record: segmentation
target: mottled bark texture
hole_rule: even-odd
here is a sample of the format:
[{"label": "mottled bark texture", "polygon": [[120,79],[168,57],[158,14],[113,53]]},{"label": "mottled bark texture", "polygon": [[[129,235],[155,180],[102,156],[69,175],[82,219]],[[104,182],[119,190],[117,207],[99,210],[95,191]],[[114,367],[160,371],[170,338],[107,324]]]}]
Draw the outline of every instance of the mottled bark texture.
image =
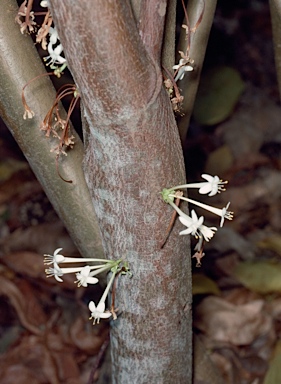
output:
[{"label": "mottled bark texture", "polygon": [[[21,34],[19,27],[15,22],[15,18],[18,11],[18,6],[15,0],[3,0],[1,4],[0,21],[0,114],[24,153],[33,170],[57,212],[63,221],[80,252],[86,257],[103,257],[101,242],[97,221],[82,169],[83,145],[77,134],[75,134],[75,147],[69,152],[67,157],[63,156],[59,162],[60,172],[65,179],[74,181],[70,184],[65,182],[59,177],[56,165],[55,154],[49,151],[57,145],[56,140],[46,138],[44,132],[40,131],[40,125],[55,100],[56,92],[48,77],[39,78],[28,86],[25,92],[28,104],[35,114],[33,119],[23,120],[24,108],[21,97],[23,87],[33,78],[42,74],[47,73],[30,36]],[[50,253],[54,251],[47,243],[45,251]]]},{"label": "mottled bark texture", "polygon": [[[170,102],[163,87],[159,61],[162,36],[158,34],[142,41],[129,1],[123,0],[105,1],[99,0],[91,1],[52,0],[52,10],[70,68],[81,93],[85,114],[89,127],[84,163],[85,175],[100,225],[105,253],[110,258],[127,258],[134,277],[121,276],[118,281],[117,302],[120,314],[117,320],[112,322],[111,339],[113,374],[113,383],[124,384],[139,383],[191,383],[191,281],[189,244],[188,237],[178,235],[181,226],[177,222],[164,248],[159,249],[173,210],[161,201],[159,192],[165,187],[185,182],[185,173],[181,145]],[[163,32],[166,2],[152,0],[148,8],[150,13],[158,14],[155,21]],[[140,13],[144,19],[149,16],[141,8]],[[158,29],[153,24],[152,35]]]}]

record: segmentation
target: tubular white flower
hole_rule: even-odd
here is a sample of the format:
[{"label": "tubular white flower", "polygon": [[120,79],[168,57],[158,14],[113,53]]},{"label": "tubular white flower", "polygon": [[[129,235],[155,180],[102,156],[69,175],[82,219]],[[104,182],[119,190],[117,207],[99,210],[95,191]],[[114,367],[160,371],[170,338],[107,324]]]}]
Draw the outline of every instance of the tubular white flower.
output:
[{"label": "tubular white flower", "polygon": [[63,282],[63,281],[60,277],[64,274],[61,269],[56,262],[55,264],[54,262],[54,267],[52,268],[45,269],[45,272],[47,276],[47,278],[50,277],[55,277],[55,279],[59,282]]},{"label": "tubular white flower", "polygon": [[98,279],[94,277],[90,276],[90,273],[91,269],[89,265],[86,265],[86,266],[82,268],[80,272],[76,273],[77,281],[74,282],[77,283],[78,283],[78,287],[82,286],[87,288],[88,284],[94,284],[98,283]]},{"label": "tubular white flower", "polygon": [[229,220],[232,220],[233,218],[233,212],[229,211],[227,211],[228,208],[230,204],[230,202],[228,202],[228,203],[222,210],[220,225],[220,227],[222,227],[224,223],[225,218]]},{"label": "tubular white flower", "polygon": [[60,55],[63,50],[63,48],[61,44],[60,44],[54,49],[53,50],[53,45],[54,44],[50,43],[48,45],[48,51],[50,55],[46,57],[44,57],[44,61],[46,61],[46,65],[50,65],[51,67],[55,64],[62,64],[66,62],[66,59],[61,56]]},{"label": "tubular white flower", "polygon": [[[81,267],[64,268],[60,268],[58,264],[55,262],[53,268],[44,269],[47,276],[48,277],[54,276],[55,277],[57,281],[61,282],[64,281],[60,278],[57,278],[66,274],[75,273],[81,273],[81,271],[84,271],[85,266]],[[97,270],[88,274],[90,275],[88,276],[92,277],[97,274],[103,272],[112,268],[112,265],[108,264],[103,265],[89,266],[90,271],[95,270]],[[77,277],[78,278],[78,282],[81,280]]]},{"label": "tubular white flower", "polygon": [[187,228],[179,233],[181,235],[191,234],[196,237],[194,238],[198,238],[200,237],[200,233],[199,230],[202,225],[203,221],[204,221],[204,217],[202,215],[198,220],[198,218],[194,210],[192,210],[191,213],[191,218],[188,219],[184,216],[180,215],[179,218],[179,219],[183,225],[184,224]]},{"label": "tubular white flower", "polygon": [[186,218],[182,216],[179,216],[179,221],[180,219],[181,223],[187,226],[187,229],[180,232],[179,234],[182,235],[190,234],[194,236],[195,236],[196,240],[198,238],[204,237],[204,238],[207,242],[213,237],[215,232],[218,229],[215,227],[208,227],[204,225],[203,224],[204,218],[202,215],[198,220],[198,218],[194,210],[191,211],[192,217],[192,221],[186,220]]},{"label": "tubular white flower", "polygon": [[183,185],[181,185],[171,188],[171,190],[175,190],[189,188],[198,188],[200,194],[208,194],[208,196],[213,196],[220,192],[225,191],[225,189],[224,185],[228,183],[228,181],[224,181],[218,178],[220,177],[216,176],[213,176],[206,174],[202,174],[201,177],[206,180],[208,180],[206,182],[190,183]]},{"label": "tubular white flower", "polygon": [[169,201],[169,204],[178,212],[181,223],[187,226],[187,229],[180,232],[180,235],[191,234],[196,238],[200,238],[203,236],[206,241],[209,241],[214,235],[215,231],[217,231],[217,227],[208,227],[204,225],[203,224],[204,218],[202,215],[198,220],[198,218],[194,210],[191,211],[191,213],[192,217],[191,217],[187,215],[183,212],[171,201]]},{"label": "tubular white flower", "polygon": [[112,273],[112,275],[102,296],[97,306],[96,306],[94,302],[92,300],[88,305],[88,307],[91,313],[91,315],[90,319],[93,319],[93,326],[96,322],[98,324],[101,318],[108,318],[112,316],[113,315],[109,312],[105,312],[105,301],[108,294],[110,288],[114,280],[116,273]]},{"label": "tubular white flower", "polygon": [[201,225],[199,228],[200,233],[203,235],[204,239],[208,242],[214,235],[217,230],[217,228],[215,227],[208,227],[204,225]]},{"label": "tubular white flower", "polygon": [[207,180],[207,183],[201,183],[203,184],[199,190],[199,193],[204,194],[208,194],[208,196],[213,196],[222,191],[225,191],[224,184],[228,183],[227,182],[222,180],[217,176],[213,176],[206,174],[202,174],[201,177],[206,180]]},{"label": "tubular white flower", "polygon": [[103,319],[111,317],[113,315],[109,312],[105,312],[105,303],[103,302],[99,302],[99,303],[96,307],[95,304],[93,301],[91,301],[88,306],[89,309],[91,313],[90,320],[93,319],[93,325],[97,324],[95,323],[99,324],[101,318]]},{"label": "tubular white flower", "polygon": [[44,264],[46,265],[50,265],[55,263],[58,264],[64,259],[64,256],[58,253],[64,248],[58,248],[54,251],[54,255],[44,254]]},{"label": "tubular white flower", "polygon": [[189,65],[187,65],[187,63],[185,59],[180,59],[179,64],[173,66],[173,69],[178,70],[177,74],[175,78],[175,82],[176,82],[183,79],[186,72],[193,71],[193,67]]},{"label": "tubular white flower", "polygon": [[46,265],[50,265],[54,263],[58,263],[56,264],[62,263],[91,262],[109,263],[112,263],[112,260],[103,259],[91,258],[80,258],[70,257],[66,257],[58,253],[64,248],[59,248],[55,250],[53,255],[45,254],[44,255],[44,264]]},{"label": "tubular white flower", "polygon": [[232,220],[233,218],[233,212],[227,210],[230,204],[230,201],[225,208],[221,209],[210,206],[206,204],[201,203],[197,201],[181,196],[177,196],[172,194],[168,196],[171,197],[179,198],[192,204],[196,205],[213,213],[221,217],[220,227],[222,227],[224,222],[224,219]]}]

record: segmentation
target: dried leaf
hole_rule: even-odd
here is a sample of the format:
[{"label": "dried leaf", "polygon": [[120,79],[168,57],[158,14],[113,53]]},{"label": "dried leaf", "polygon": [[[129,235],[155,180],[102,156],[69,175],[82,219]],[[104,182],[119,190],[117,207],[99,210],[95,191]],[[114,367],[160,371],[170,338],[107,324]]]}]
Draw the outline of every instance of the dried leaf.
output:
[{"label": "dried leaf", "polygon": [[231,343],[234,345],[247,345],[252,343],[258,336],[269,333],[272,328],[272,322],[271,318],[264,309],[264,302],[261,300],[255,300],[249,303],[241,305],[234,305],[221,298],[212,296],[208,296],[197,306],[195,312],[194,325],[213,340]]},{"label": "dried leaf", "polygon": [[56,223],[46,223],[30,227],[24,230],[20,229],[17,230],[3,240],[3,248],[6,253],[14,251],[33,251],[40,254],[51,253],[58,247],[62,247],[66,255],[70,255],[77,254],[77,250],[65,229],[61,221],[58,220]]},{"label": "dried leaf", "polygon": [[13,383],[22,384],[43,384],[43,382],[38,380],[31,370],[26,367],[20,363],[19,364],[15,364],[4,367],[4,365],[2,368],[0,363],[1,384],[15,384]]},{"label": "dried leaf", "polygon": [[258,261],[256,262],[242,262],[235,266],[233,274],[242,284],[251,290],[255,292],[266,294],[274,292],[281,292],[281,265],[279,264],[268,261]]},{"label": "dried leaf", "polygon": [[[7,367],[19,366],[23,372],[25,372],[26,377],[34,377],[32,383],[41,384],[59,384],[64,382],[64,378],[59,376],[59,369],[50,350],[44,345],[44,338],[33,335],[25,335],[20,340],[20,344],[15,347],[7,353],[0,357],[0,374],[4,376]],[[10,383],[18,383],[17,379]],[[28,380],[21,383],[23,384],[29,383]],[[9,372],[13,368],[8,368]]]},{"label": "dried leaf", "polygon": [[[36,313],[35,302],[34,300],[31,300],[30,292],[27,298],[16,285],[8,279],[0,275],[0,295],[7,296],[11,304],[16,311],[22,325],[31,332],[35,334],[41,334],[41,330],[36,326],[38,323],[36,316],[34,318],[34,313],[38,315],[39,312],[41,316],[43,316],[41,311],[41,314],[40,311]],[[30,316],[27,315],[30,310],[31,312]],[[32,304],[32,308],[28,305]]]},{"label": "dried leaf", "polygon": [[90,322],[91,327],[89,329],[89,322],[87,319],[87,324],[83,321],[82,317],[78,317],[73,323],[70,328],[70,336],[73,343],[75,345],[81,350],[89,354],[96,354],[99,350],[104,341],[107,336],[108,332],[108,328],[103,326],[102,324],[98,327],[93,328]]},{"label": "dried leaf", "polygon": [[18,273],[34,278],[46,278],[45,271],[45,267],[43,263],[43,256],[33,252],[23,251],[21,252],[15,252],[7,254],[1,258],[4,260],[2,262],[8,266],[9,268]]},{"label": "dried leaf", "polygon": [[207,162],[205,168],[205,172],[209,174],[222,174],[226,171],[232,166],[233,162],[233,156],[231,152],[229,147],[227,145],[223,145],[210,154],[207,160]]},{"label": "dried leaf", "polygon": [[0,182],[6,181],[7,180],[16,172],[20,170],[28,169],[29,167],[27,162],[25,161],[20,161],[13,159],[8,159],[4,161],[0,161]]},{"label": "dried leaf", "polygon": [[192,289],[193,295],[200,294],[213,294],[217,295],[220,294],[220,290],[215,282],[206,276],[202,274],[193,274],[192,279]]},{"label": "dried leaf", "polygon": [[275,347],[274,356],[271,362],[268,370],[264,380],[263,384],[277,384],[281,383],[281,369],[280,371],[281,363],[281,342],[279,341]]},{"label": "dried leaf", "polygon": [[219,67],[212,69],[202,76],[194,108],[194,117],[196,121],[203,125],[214,125],[220,123],[230,116],[245,87],[245,85],[241,78],[239,73],[235,69],[226,66],[222,67]]},{"label": "dried leaf", "polygon": [[281,236],[277,235],[273,235],[275,236],[271,236],[258,243],[258,246],[262,248],[271,250],[275,252],[279,255],[281,256]]}]

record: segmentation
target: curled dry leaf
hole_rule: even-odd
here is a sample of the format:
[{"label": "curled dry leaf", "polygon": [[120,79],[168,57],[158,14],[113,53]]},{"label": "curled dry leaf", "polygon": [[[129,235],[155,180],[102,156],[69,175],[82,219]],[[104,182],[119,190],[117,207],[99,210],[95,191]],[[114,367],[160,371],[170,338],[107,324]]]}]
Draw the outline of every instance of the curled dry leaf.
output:
[{"label": "curled dry leaf", "polygon": [[4,384],[15,384],[13,383],[22,384],[39,384],[43,383],[42,381],[38,380],[38,378],[34,375],[32,371],[23,365],[19,363],[19,364],[8,365],[5,367],[0,361],[0,365],[1,383]]},{"label": "curled dry leaf", "polygon": [[[7,370],[11,372],[14,366],[18,367],[17,370],[23,371],[27,377],[29,376],[33,377],[34,383],[43,384],[47,383],[54,384],[59,384],[63,382],[58,375],[58,369],[51,353],[43,343],[43,337],[32,335],[26,335],[21,338],[20,343],[7,353],[0,358],[0,371],[1,377],[7,375]],[[18,383],[17,379],[10,383]],[[29,381],[21,382],[24,384],[29,383]]]},{"label": "curled dry leaf", "polygon": [[23,251],[21,252],[15,252],[7,254],[2,257],[2,262],[8,266],[12,270],[23,275],[33,278],[46,278],[45,271],[45,267],[44,267],[42,255],[33,252]]},{"label": "curled dry leaf", "polygon": [[222,342],[228,342],[234,345],[249,345],[258,337],[262,334],[269,333],[273,325],[271,317],[266,313],[263,300],[255,300],[249,303],[241,305],[234,305],[221,298],[210,296],[204,299],[196,308],[195,313],[194,325],[208,336],[214,340]]},{"label": "curled dry leaf", "polygon": [[14,251],[33,251],[38,253],[42,255],[46,253],[51,253],[54,249],[58,248],[58,244],[63,248],[66,254],[77,254],[77,250],[66,231],[61,221],[58,220],[56,223],[46,223],[35,226],[30,227],[26,229],[19,229],[15,231],[10,235],[6,237],[3,241],[3,248],[6,253]]},{"label": "curled dry leaf", "polygon": [[78,317],[73,323],[70,328],[70,336],[73,343],[75,345],[81,350],[89,354],[96,354],[99,350],[104,341],[108,334],[108,328],[103,326],[102,324],[98,327],[86,328],[89,324],[88,319],[86,324],[82,317]]},{"label": "curled dry leaf", "polygon": [[[9,301],[16,311],[20,321],[23,326],[31,332],[35,334],[41,334],[41,330],[37,327],[38,323],[37,317],[33,315],[36,314],[36,315],[40,314],[42,320],[44,316],[42,311],[34,297],[32,297],[30,289],[27,296],[12,282],[8,279],[0,275],[0,294],[8,297]],[[25,288],[24,292],[27,293],[27,283],[24,288],[22,285],[22,289]]]}]

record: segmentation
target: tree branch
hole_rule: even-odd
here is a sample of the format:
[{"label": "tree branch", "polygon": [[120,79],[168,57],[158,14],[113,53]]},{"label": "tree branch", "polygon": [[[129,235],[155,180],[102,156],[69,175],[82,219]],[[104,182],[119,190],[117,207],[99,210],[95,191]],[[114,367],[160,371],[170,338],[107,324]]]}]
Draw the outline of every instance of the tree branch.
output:
[{"label": "tree branch", "polygon": [[166,18],[164,34],[162,54],[162,65],[166,68],[172,73],[173,71],[172,67],[175,65],[175,48],[176,26],[176,12],[177,0],[169,0],[167,6]]},{"label": "tree branch", "polygon": [[[154,99],[157,82],[158,93],[161,85],[161,74],[150,60],[140,39],[129,1],[125,0],[108,1],[96,0],[94,8],[92,2],[86,1],[79,2],[70,0],[64,1],[52,0],[53,8],[53,15],[63,46],[70,47],[66,52],[66,57],[70,67],[74,69],[79,61],[79,66],[83,68],[84,72],[91,73],[91,77],[87,81],[82,71],[73,73],[74,79],[82,91],[82,96],[86,106],[91,104],[92,108],[90,112],[95,119],[101,116],[108,119],[107,123],[121,121],[133,115],[138,110],[144,107],[148,101]],[[76,30],[77,39],[68,43],[68,37],[73,34]],[[70,52],[76,52],[75,56]]]},{"label": "tree branch", "polygon": [[[184,116],[179,119],[178,125],[182,142],[184,142],[188,128],[197,92],[199,82],[207,45],[212,24],[217,1],[215,0],[205,0],[205,5],[203,17],[201,22],[196,30],[196,32],[191,34],[191,41],[189,55],[192,60],[194,60],[194,71],[188,73],[183,80],[178,82],[179,89],[182,89],[182,94],[184,98],[182,109]],[[189,18],[190,28],[195,26],[203,10],[204,4],[203,0],[188,0],[187,13]],[[185,30],[182,29],[178,50],[185,52],[187,45]]]},{"label": "tree branch", "polygon": [[[49,152],[51,148],[50,139],[46,138],[40,129],[40,125],[55,99],[56,93],[49,78],[44,77],[32,83],[26,90],[27,101],[35,114],[34,119],[23,120],[24,109],[21,97],[22,89],[27,82],[34,77],[46,72],[30,37],[20,33],[19,28],[15,23],[15,18],[18,7],[15,0],[3,0],[0,16],[0,112],[3,119],[18,143],[54,207],[65,224],[71,236],[81,253],[86,257],[102,257],[103,253],[95,214],[89,193],[82,170],[83,146],[77,135],[76,136],[74,149],[68,152],[68,156],[60,161],[60,171],[65,179],[73,180],[72,185],[61,180],[57,172],[54,153]],[[46,243],[46,252],[52,252],[48,248]]]},{"label": "tree branch", "polygon": [[[178,236],[180,223],[177,221],[163,250],[159,246],[172,213],[172,209],[159,199],[159,192],[165,187],[185,182],[185,171],[181,145],[171,105],[166,91],[162,86],[162,77],[159,69],[153,66],[140,39],[128,1],[95,1],[95,8],[88,0],[72,1],[52,0],[54,17],[69,65],[82,95],[85,109],[85,117],[89,125],[87,145],[84,162],[84,171],[99,221],[106,255],[111,258],[126,258],[133,273],[132,280],[125,276],[119,279],[116,295],[117,306],[122,312],[111,328],[111,341],[114,383],[130,384],[134,383],[191,382],[191,361],[192,351],[191,328],[191,261],[189,255],[189,237]],[[123,72],[128,63],[131,70]]]},{"label": "tree branch", "polygon": [[149,54],[153,59],[159,66],[161,65],[160,61],[164,27],[165,23],[165,19],[167,4],[167,0],[143,0],[140,12],[139,32],[141,39]]}]

